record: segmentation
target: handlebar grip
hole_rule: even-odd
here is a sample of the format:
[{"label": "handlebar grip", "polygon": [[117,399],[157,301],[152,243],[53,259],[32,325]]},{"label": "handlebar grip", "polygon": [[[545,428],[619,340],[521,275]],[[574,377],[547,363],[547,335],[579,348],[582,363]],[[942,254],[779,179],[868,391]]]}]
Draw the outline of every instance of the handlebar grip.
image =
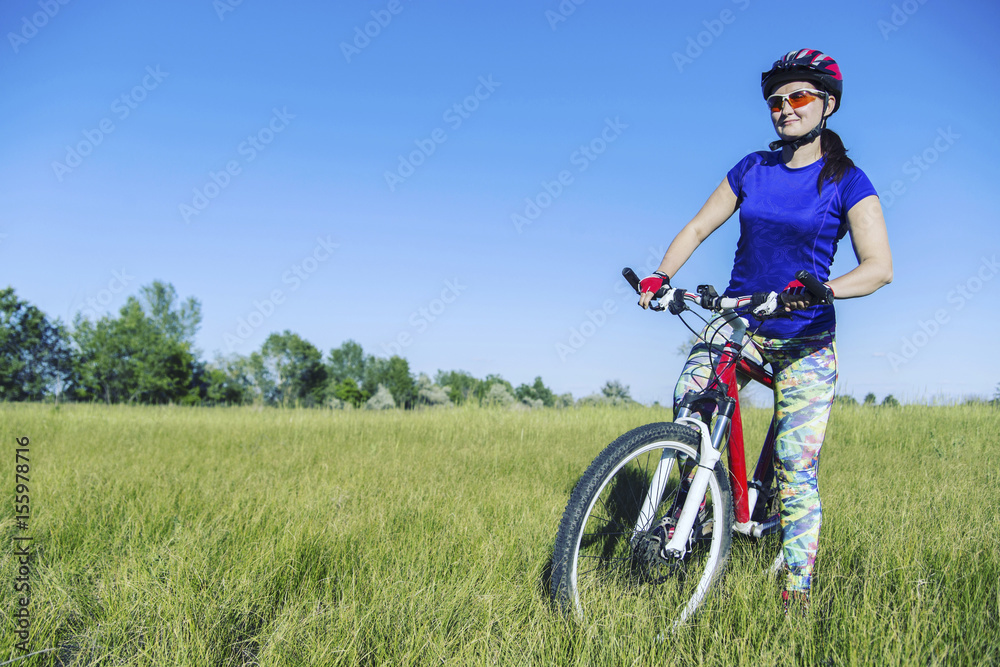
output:
[{"label": "handlebar grip", "polygon": [[640,280],[632,269],[626,266],[622,271],[622,275],[629,283],[638,294],[639,292],[640,284]]},{"label": "handlebar grip", "polygon": [[799,271],[795,274],[796,279],[804,285],[809,292],[823,304],[828,304],[832,302],[832,291],[824,284],[813,276],[807,271],[803,269]]}]

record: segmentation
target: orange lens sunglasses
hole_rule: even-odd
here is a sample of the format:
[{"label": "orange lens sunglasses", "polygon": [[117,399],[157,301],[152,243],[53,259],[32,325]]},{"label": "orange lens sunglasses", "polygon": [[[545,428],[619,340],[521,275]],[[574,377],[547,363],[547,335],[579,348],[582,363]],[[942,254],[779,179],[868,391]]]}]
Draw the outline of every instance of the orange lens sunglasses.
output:
[{"label": "orange lens sunglasses", "polygon": [[772,113],[778,113],[782,111],[785,99],[787,99],[790,105],[794,110],[805,106],[817,99],[825,99],[826,93],[819,91],[808,89],[800,89],[784,95],[777,94],[767,97],[767,103],[768,107]]}]

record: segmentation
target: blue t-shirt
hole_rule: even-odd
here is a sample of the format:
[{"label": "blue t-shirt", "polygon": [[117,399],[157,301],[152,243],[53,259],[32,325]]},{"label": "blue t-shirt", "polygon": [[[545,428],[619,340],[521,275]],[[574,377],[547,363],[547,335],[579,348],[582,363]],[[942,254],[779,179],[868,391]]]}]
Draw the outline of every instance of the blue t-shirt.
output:
[{"label": "blue t-shirt", "polygon": [[[877,192],[861,169],[851,168],[839,182],[826,181],[821,193],[817,193],[817,181],[825,159],[801,168],[790,168],[780,162],[781,152],[752,152],[728,172],[728,181],[739,202],[740,234],[730,283],[726,291],[727,296],[747,295],[759,291],[780,291],[793,280],[798,270],[805,269],[822,282],[827,282],[838,243],[848,231],[847,212],[861,200]],[[759,321],[749,316],[750,330],[771,338],[788,338],[813,335],[835,328],[835,312],[832,304],[796,311],[793,318],[768,319],[757,329]]]}]

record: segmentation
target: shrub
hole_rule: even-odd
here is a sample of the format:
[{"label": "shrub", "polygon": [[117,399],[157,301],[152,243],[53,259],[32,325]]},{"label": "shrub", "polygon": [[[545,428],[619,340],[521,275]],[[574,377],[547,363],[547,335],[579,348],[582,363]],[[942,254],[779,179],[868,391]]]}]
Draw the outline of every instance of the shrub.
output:
[{"label": "shrub", "polygon": [[419,405],[436,406],[446,406],[451,405],[451,401],[449,397],[450,387],[443,387],[433,383],[429,377],[425,374],[420,374],[417,379],[416,383],[417,393],[417,401]]},{"label": "shrub", "polygon": [[501,407],[508,407],[514,404],[515,398],[503,384],[497,383],[492,385],[483,399],[483,405]]},{"label": "shrub", "polygon": [[899,407],[900,403],[893,395],[889,394],[883,400],[880,407]]},{"label": "shrub", "polygon": [[375,393],[365,404],[365,409],[376,410],[392,409],[396,407],[395,401],[392,395],[384,385],[379,384]]}]

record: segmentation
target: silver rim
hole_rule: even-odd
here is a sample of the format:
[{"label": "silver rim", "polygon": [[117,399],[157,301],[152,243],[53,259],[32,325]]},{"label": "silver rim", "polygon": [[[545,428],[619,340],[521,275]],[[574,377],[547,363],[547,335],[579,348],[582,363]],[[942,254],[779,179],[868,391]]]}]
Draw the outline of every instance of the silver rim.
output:
[{"label": "silver rim", "polygon": [[[629,464],[645,458],[645,462],[640,467],[647,483],[651,475],[649,463],[651,452],[668,450],[686,456],[690,463],[699,460],[696,448],[673,440],[661,440],[641,446],[619,463],[602,481],[589,503],[576,536],[569,573],[572,599],[575,612],[579,619],[585,618],[578,580],[581,551],[588,535],[597,535],[596,531],[587,532],[595,515],[595,506],[605,498],[609,486]],[[704,568],[698,577],[697,584],[686,587],[683,597],[687,601],[676,610],[676,625],[684,622],[701,604],[712,582],[720,557],[723,539],[713,528],[724,525],[725,509],[719,500],[723,494],[714,473],[709,480],[709,495],[711,506],[712,535],[701,544],[695,556],[689,555],[698,567]],[[629,526],[621,526],[621,530],[611,532],[618,535],[618,542],[633,543],[632,529],[634,522]],[[657,509],[655,524],[669,508],[669,502],[662,502]],[[675,464],[674,469],[679,471],[672,475],[668,484],[680,478],[679,465]],[[626,566],[622,559],[612,559],[618,567]],[[641,587],[655,586],[657,582],[651,582]],[[596,572],[602,567],[598,564],[592,570]],[[611,523],[609,517],[604,517],[604,522]],[[676,485],[672,490],[676,493]]]}]

